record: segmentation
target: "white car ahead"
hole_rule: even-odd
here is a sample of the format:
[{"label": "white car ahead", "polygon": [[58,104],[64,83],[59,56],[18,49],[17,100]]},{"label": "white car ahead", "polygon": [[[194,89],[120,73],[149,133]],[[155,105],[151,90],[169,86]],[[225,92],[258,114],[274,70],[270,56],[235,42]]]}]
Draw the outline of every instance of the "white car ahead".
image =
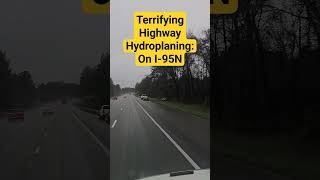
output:
[{"label": "white car ahead", "polygon": [[144,94],[140,96],[141,100],[148,101],[149,99],[150,98],[146,95]]}]

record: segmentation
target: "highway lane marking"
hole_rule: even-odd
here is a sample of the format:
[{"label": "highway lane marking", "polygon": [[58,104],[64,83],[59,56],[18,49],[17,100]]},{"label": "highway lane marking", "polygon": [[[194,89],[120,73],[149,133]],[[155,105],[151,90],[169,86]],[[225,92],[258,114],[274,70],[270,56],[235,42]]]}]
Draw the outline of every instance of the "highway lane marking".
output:
[{"label": "highway lane marking", "polygon": [[117,120],[115,120],[112,125],[112,128],[114,128],[117,122]]},{"label": "highway lane marking", "polygon": [[72,113],[74,117],[77,121],[87,132],[92,138],[103,150],[107,155],[108,157],[110,154],[109,150],[103,145],[103,144],[94,134],[84,123],[80,120],[74,112]]},{"label": "highway lane marking", "polygon": [[44,137],[47,137],[48,135],[47,130],[44,126],[44,128],[42,128],[42,133]]},{"label": "highway lane marking", "polygon": [[44,137],[47,137],[48,135],[48,134],[45,130],[43,133]]},{"label": "highway lane marking", "polygon": [[152,121],[161,131],[171,142],[179,151],[186,159],[194,168],[194,169],[198,170],[201,169],[196,163],[182,148],[176,141],[175,142],[173,138],[171,138],[171,137],[156,121],[142,106],[136,99],[136,102],[140,107]]},{"label": "highway lane marking", "polygon": [[40,151],[40,147],[41,148],[39,144],[35,149],[33,153],[35,156],[39,155]]}]

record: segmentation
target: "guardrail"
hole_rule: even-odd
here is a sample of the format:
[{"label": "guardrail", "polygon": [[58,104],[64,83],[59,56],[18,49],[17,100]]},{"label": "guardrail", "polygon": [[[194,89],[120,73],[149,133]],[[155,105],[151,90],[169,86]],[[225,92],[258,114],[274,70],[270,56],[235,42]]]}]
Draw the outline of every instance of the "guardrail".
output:
[{"label": "guardrail", "polygon": [[86,107],[81,106],[77,106],[80,110],[90,113],[94,114],[98,114],[100,112],[98,110]]}]

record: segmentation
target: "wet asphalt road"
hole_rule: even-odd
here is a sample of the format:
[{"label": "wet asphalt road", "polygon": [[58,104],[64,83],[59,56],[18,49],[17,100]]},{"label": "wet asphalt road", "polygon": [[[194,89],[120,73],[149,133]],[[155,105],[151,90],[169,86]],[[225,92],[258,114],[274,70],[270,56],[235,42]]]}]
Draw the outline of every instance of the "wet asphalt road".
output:
[{"label": "wet asphalt road", "polygon": [[210,168],[210,127],[209,120],[197,118],[187,113],[179,112],[154,103],[150,101],[143,101],[132,95],[127,94],[121,96],[116,100],[111,100],[111,145],[111,179],[120,180],[128,180],[146,177],[171,172],[196,169],[205,169]]},{"label": "wet asphalt road", "polygon": [[47,105],[56,112],[51,115],[43,116],[41,107],[36,108],[25,111],[25,120],[22,122],[14,122],[8,121],[6,117],[0,117],[0,172],[0,179],[7,180],[66,180],[76,179],[79,180],[104,180],[109,179],[109,127],[95,115],[81,111],[70,104],[63,104],[58,102]]}]

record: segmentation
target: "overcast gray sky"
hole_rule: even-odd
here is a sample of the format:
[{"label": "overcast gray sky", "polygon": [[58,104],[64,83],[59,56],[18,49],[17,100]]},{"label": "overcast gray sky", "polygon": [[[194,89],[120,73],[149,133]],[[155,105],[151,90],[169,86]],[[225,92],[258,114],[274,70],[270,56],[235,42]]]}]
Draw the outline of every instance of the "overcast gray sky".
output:
[{"label": "overcast gray sky", "polygon": [[104,15],[92,15],[84,14],[81,10],[81,0],[29,0],[25,1],[19,0],[10,0],[1,2],[0,9],[0,49],[7,51],[7,55],[11,58],[11,63],[15,71],[19,72],[23,70],[29,70],[33,76],[33,79],[37,82],[57,81],[62,80],[66,82],[79,82],[79,76],[83,67],[87,65],[96,65],[102,52],[109,50],[109,45],[107,35],[109,35],[108,16]]},{"label": "overcast gray sky", "polygon": [[111,77],[115,83],[120,84],[121,87],[132,87],[150,72],[150,67],[136,67],[134,61],[134,54],[127,54],[123,52],[122,45],[124,39],[129,39],[133,38],[133,12],[138,11],[183,11],[187,13],[187,30],[199,35],[204,30],[210,28],[210,0],[111,0],[111,14],[110,21],[111,25],[110,36],[111,44],[110,48],[111,60],[111,72],[110,70]]}]

